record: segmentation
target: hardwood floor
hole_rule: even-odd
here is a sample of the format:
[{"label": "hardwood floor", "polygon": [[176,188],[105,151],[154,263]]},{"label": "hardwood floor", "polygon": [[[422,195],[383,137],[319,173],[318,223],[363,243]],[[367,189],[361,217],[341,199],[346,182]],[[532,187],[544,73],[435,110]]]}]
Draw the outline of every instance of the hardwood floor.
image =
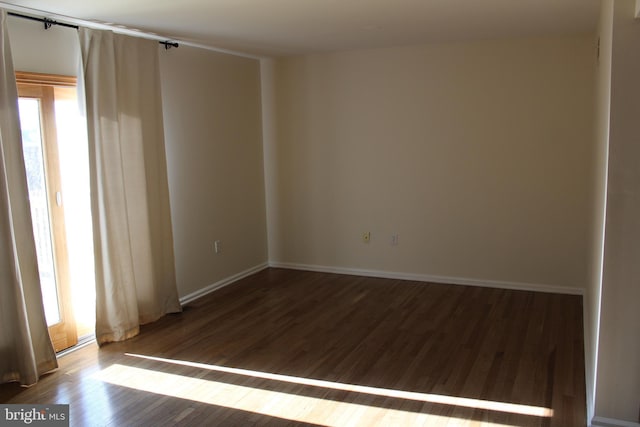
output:
[{"label": "hardwood floor", "polygon": [[126,342],[110,344],[98,349],[94,344],[60,358],[60,369],[26,390],[13,384],[0,385],[0,403],[70,403],[71,425],[84,426],[262,425],[461,426],[585,426],[586,422],[582,311],[582,298],[578,296],[447,285],[275,269],[270,268],[206,296],[185,307],[184,312],[143,327],[141,335]]}]

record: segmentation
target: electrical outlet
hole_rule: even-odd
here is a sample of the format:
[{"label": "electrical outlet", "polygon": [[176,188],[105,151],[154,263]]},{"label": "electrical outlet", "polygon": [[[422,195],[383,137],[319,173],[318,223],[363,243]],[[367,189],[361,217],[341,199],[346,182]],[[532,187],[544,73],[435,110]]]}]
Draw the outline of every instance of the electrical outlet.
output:
[{"label": "electrical outlet", "polygon": [[362,234],[362,239],[363,243],[370,243],[371,233],[367,231]]},{"label": "electrical outlet", "polygon": [[216,240],[213,245],[215,253],[217,254],[221,252],[221,242],[220,240]]}]

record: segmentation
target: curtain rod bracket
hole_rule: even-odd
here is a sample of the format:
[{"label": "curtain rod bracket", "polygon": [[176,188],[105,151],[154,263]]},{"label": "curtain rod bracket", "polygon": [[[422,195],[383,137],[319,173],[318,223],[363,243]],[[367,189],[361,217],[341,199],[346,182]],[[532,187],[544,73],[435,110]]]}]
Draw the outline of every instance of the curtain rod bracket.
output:
[{"label": "curtain rod bracket", "polygon": [[51,28],[52,26],[56,24],[56,22],[47,18],[43,18],[44,29],[47,30]]},{"label": "curtain rod bracket", "polygon": [[168,50],[173,47],[178,48],[179,46],[180,45],[176,42],[172,42],[167,40],[168,41],[160,41],[159,43],[164,45],[165,49]]}]

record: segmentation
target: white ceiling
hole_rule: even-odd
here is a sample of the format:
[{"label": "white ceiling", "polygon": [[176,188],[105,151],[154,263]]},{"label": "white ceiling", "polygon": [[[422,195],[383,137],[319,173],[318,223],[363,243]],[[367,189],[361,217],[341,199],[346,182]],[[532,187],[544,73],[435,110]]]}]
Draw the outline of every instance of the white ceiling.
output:
[{"label": "white ceiling", "polygon": [[186,41],[259,55],[281,55],[449,41],[511,37],[532,37],[591,32],[595,30],[600,0],[53,0],[9,0],[2,2],[50,13],[90,21],[113,23]]}]

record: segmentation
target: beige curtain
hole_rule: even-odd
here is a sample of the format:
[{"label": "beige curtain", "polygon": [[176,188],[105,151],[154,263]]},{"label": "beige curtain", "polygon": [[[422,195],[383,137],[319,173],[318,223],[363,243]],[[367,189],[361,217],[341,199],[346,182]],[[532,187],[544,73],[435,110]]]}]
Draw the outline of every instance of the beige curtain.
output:
[{"label": "beige curtain", "polygon": [[91,191],[96,273],[96,337],[99,344],[126,339],[138,334],[140,325],[157,319],[167,313],[181,311],[176,287],[161,104],[157,42],[103,31],[80,28],[79,33],[83,66],[89,141]]},{"label": "beige curtain", "polygon": [[31,219],[18,113],[18,97],[6,23],[6,12],[0,9],[0,236],[0,382],[17,381],[24,385],[36,384],[40,375],[57,367],[56,357],[48,333],[44,312]]}]

